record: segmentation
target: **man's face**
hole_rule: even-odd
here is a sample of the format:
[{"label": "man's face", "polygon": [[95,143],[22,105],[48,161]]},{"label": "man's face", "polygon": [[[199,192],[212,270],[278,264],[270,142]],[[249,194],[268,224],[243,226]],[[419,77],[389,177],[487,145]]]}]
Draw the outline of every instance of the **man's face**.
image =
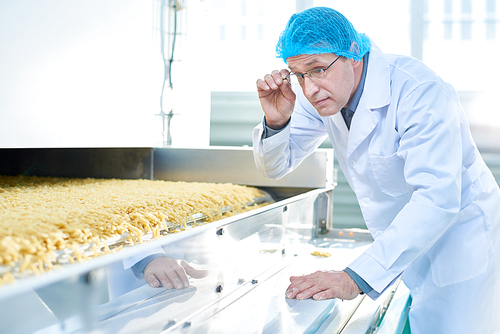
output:
[{"label": "man's face", "polygon": [[[342,57],[325,72],[325,77],[321,79],[314,79],[305,75],[304,80],[300,85],[305,96],[321,116],[331,116],[337,114],[343,107],[347,105],[355,90],[355,80],[354,67],[358,65],[357,62]],[[287,58],[287,64],[291,71],[295,73],[305,73],[311,69],[326,68],[338,57],[333,54],[305,55],[305,54]]]}]

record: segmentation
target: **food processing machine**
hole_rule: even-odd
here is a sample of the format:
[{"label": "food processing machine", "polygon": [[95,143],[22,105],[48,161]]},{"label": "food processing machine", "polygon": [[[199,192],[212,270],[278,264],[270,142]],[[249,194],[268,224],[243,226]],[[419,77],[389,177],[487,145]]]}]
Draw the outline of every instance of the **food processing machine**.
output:
[{"label": "food processing machine", "polygon": [[[0,175],[35,175],[39,176],[147,179],[199,182],[233,183],[257,187],[262,190],[269,205],[204,225],[199,226],[83,262],[67,265],[39,276],[30,276],[0,287],[0,333],[287,333],[402,333],[411,301],[408,290],[402,282],[397,282],[376,301],[362,295],[350,301],[332,299],[323,301],[286,299],[285,292],[290,277],[322,270],[342,270],[374,241],[366,230],[344,229],[332,211],[336,176],[333,164],[333,150],[318,149],[293,172],[279,180],[271,180],[260,175],[255,167],[251,148],[212,147],[203,149],[157,148],[54,148],[0,149]],[[127,292],[120,295],[110,294],[117,277],[110,274],[112,268],[123,269],[123,275],[130,275],[123,267],[123,261],[133,256],[154,251],[161,247],[167,255],[181,259],[206,272],[203,278],[190,278],[191,287],[180,290],[149,287],[143,279],[134,278]],[[332,254],[326,257],[310,255],[315,251]]]}]

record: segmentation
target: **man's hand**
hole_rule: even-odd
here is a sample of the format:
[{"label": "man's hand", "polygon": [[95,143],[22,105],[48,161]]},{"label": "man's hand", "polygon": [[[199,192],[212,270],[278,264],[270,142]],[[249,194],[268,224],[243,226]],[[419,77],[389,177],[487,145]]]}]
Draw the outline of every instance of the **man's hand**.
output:
[{"label": "man's hand", "polygon": [[303,276],[294,276],[290,277],[291,284],[289,286],[286,291],[286,297],[291,299],[296,298],[300,300],[309,298],[311,297],[316,300],[320,300],[332,298],[336,298],[349,300],[354,298],[362,292],[357,285],[347,273],[343,271],[317,271],[315,273]]},{"label": "man's hand", "polygon": [[296,96],[291,87],[290,83],[283,79],[289,74],[288,70],[284,69],[280,71],[275,70],[270,74],[265,75],[263,79],[258,79],[256,83],[258,94],[262,108],[265,114],[266,122],[267,126],[273,129],[278,130],[284,127],[289,120],[293,111]]},{"label": "man's hand", "polygon": [[144,269],[144,278],[149,285],[156,288],[162,286],[167,289],[173,289],[171,288],[182,289],[190,286],[188,278],[188,275],[194,278],[202,278],[207,276],[208,272],[205,270],[201,270],[195,269],[185,261],[166,257],[159,257],[151,261]]}]

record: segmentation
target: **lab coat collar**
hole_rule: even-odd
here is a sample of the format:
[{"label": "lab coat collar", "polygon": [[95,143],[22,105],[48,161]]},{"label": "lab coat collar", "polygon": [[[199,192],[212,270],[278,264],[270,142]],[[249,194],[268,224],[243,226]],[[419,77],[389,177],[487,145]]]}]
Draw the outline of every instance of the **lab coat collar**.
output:
[{"label": "lab coat collar", "polygon": [[[390,100],[390,69],[389,64],[386,58],[379,48],[372,42],[372,47],[370,51],[370,58],[368,65],[367,73],[364,90],[352,121],[349,135],[347,151],[347,156],[350,156],[366,137],[371,133],[378,123],[378,118],[372,111],[383,107],[389,104]],[[344,120],[340,114],[340,120]],[[334,120],[334,122],[338,125],[338,121]],[[344,127],[347,128],[344,123]]]},{"label": "lab coat collar", "polygon": [[343,137],[347,138],[349,135],[349,131],[340,111],[338,113],[332,116],[332,118],[333,122]]},{"label": "lab coat collar", "polygon": [[[386,57],[378,47],[372,42],[372,47],[370,51],[370,55],[367,72],[364,90],[360,102],[364,101],[364,105],[368,108],[373,109],[381,108],[389,104],[390,100],[390,66]],[[363,107],[359,104],[357,110]]]}]

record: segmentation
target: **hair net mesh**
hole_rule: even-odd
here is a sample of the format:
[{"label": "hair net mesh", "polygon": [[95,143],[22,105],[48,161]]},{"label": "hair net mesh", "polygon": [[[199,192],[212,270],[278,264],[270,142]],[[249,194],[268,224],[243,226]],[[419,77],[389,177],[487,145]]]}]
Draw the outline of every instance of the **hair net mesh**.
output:
[{"label": "hair net mesh", "polygon": [[342,14],[333,9],[324,7],[314,7],[295,14],[291,16],[284,31],[281,34],[276,49],[277,57],[282,59],[286,62],[287,58],[303,54],[320,54],[331,53],[356,60],[360,60],[370,49],[371,43],[367,36],[356,31],[350,21],[345,18]]}]

